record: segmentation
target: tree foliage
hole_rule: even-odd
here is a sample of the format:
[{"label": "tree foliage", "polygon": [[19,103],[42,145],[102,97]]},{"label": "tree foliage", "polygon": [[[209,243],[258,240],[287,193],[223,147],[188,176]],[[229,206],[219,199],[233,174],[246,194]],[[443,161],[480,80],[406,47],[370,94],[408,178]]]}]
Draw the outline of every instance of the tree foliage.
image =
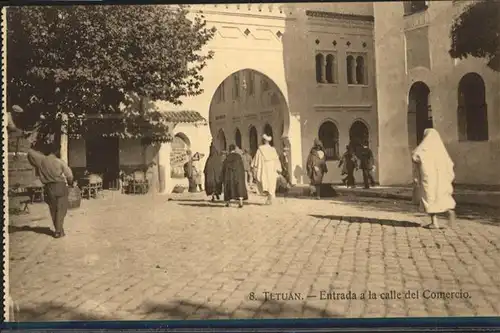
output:
[{"label": "tree foliage", "polygon": [[[451,28],[451,36],[452,44],[449,52],[452,57],[462,59],[470,56],[480,58],[484,58],[490,61],[490,64],[497,63],[500,56],[500,1],[496,0],[488,0],[486,1],[478,1],[467,7],[456,19]],[[500,68],[494,68],[498,71]]]},{"label": "tree foliage", "polygon": [[203,78],[200,72],[214,55],[210,52],[204,54],[203,47],[214,36],[214,29],[208,29],[202,15],[190,20],[185,6],[162,6],[154,5],[104,6],[72,6],[10,7],[7,12],[8,35],[7,39],[8,55],[7,59],[8,103],[21,105],[28,116],[27,122],[42,118],[39,131],[44,135],[60,132],[62,115],[66,113],[70,126],[68,131],[84,134],[96,127],[83,120],[90,114],[123,114],[122,118],[98,129],[104,135],[127,137],[141,137],[145,127],[149,129],[148,133],[163,141],[168,130],[168,124],[162,120],[162,113],[154,107],[130,107],[133,99],[130,95],[145,97],[149,100],[161,100],[180,105],[182,97],[202,94],[200,86]]}]

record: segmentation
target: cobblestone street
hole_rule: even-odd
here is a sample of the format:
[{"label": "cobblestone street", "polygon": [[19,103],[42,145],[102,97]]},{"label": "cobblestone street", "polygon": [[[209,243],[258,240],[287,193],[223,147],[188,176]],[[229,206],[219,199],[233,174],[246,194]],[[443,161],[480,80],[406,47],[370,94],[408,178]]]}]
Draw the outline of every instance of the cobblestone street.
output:
[{"label": "cobblestone street", "polygon": [[[185,194],[173,196],[127,196],[108,191],[104,199],[84,201],[80,209],[70,211],[65,226],[67,237],[54,240],[49,234],[51,226],[47,207],[42,204],[33,205],[31,214],[10,217],[10,293],[18,309],[16,321],[87,320],[195,319],[325,317],[476,316],[500,315],[500,210],[462,206],[457,212],[457,226],[451,229],[443,218],[444,230],[429,230],[420,227],[430,221],[409,203],[370,198],[339,197],[332,200],[321,200],[278,198],[274,206],[264,206],[262,197],[252,196],[244,208],[225,208],[222,203],[210,203],[202,194]],[[440,292],[448,293],[449,299],[442,299]]]}]

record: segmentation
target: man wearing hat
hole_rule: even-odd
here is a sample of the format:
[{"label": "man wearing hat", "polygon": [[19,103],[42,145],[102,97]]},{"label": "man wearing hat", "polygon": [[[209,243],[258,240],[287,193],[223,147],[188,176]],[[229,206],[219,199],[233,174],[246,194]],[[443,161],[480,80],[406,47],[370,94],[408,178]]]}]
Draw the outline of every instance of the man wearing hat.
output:
[{"label": "man wearing hat", "polygon": [[277,181],[279,175],[282,171],[281,164],[278,154],[275,148],[269,145],[273,138],[265,133],[262,137],[262,144],[258,149],[254,159],[252,162],[252,167],[254,171],[254,177],[257,181],[260,192],[267,196],[266,204],[271,205],[274,197],[275,197]]},{"label": "man wearing hat", "polygon": [[30,164],[36,168],[40,180],[44,185],[47,196],[47,201],[55,230],[54,237],[59,238],[65,236],[64,225],[64,220],[66,216],[69,204],[68,199],[69,194],[68,185],[72,188],[74,178],[71,170],[65,162],[59,158],[59,146],[53,143],[45,146],[44,153],[31,149],[28,150],[28,160]]},{"label": "man wearing hat", "polygon": [[11,111],[8,111],[7,114],[8,117],[7,126],[8,133],[11,133],[17,135],[21,135],[25,133],[22,130],[17,127],[13,119],[12,112],[16,114],[21,114],[23,113],[23,109],[19,106],[18,105],[14,105],[11,109]]}]

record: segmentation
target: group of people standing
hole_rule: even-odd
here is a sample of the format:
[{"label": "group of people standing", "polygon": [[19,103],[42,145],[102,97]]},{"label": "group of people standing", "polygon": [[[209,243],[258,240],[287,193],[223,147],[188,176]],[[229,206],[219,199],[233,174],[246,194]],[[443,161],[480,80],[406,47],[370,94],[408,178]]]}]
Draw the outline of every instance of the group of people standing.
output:
[{"label": "group of people standing", "polygon": [[[210,152],[203,170],[205,191],[212,201],[219,200],[222,194],[227,207],[229,207],[232,200],[236,201],[239,207],[243,207],[243,202],[248,199],[248,192],[251,188],[254,182],[257,184],[259,192],[266,196],[266,204],[272,204],[275,194],[278,180],[282,175],[286,167],[282,165],[283,159],[278,154],[275,148],[271,146],[272,137],[268,135],[264,134],[262,138],[262,144],[258,149],[253,159],[248,150],[242,150],[234,144],[230,145],[227,153],[219,152],[213,144],[210,147]],[[191,188],[196,188],[197,181],[199,182],[198,174],[192,158],[185,164],[185,174],[188,179]]]},{"label": "group of people standing", "polygon": [[[343,180],[344,185],[351,188],[355,188],[355,181],[354,174],[355,170],[361,169],[363,174],[364,187],[369,188],[375,186],[375,181],[372,173],[375,169],[375,163],[373,153],[366,143],[357,146],[352,143],[346,146],[346,151],[343,155],[338,165],[341,170],[341,174],[346,176]],[[318,198],[321,194],[320,191],[324,176],[328,171],[326,163],[326,153],[323,144],[319,139],[315,139],[306,163],[306,171],[307,175],[310,180],[312,194]]]},{"label": "group of people standing", "polygon": [[373,153],[366,142],[361,145],[356,145],[352,143],[346,146],[346,150],[341,159],[338,166],[342,168],[342,175],[347,176],[342,181],[348,188],[355,188],[355,182],[354,171],[361,169],[362,171],[364,188],[367,189],[376,185],[373,175],[375,168],[375,162]]}]

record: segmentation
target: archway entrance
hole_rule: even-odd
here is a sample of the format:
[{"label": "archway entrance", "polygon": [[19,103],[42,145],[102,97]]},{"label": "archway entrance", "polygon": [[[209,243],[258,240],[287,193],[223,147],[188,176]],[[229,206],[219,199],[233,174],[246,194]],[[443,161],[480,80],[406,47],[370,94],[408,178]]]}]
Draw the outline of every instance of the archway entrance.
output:
[{"label": "archway entrance", "polygon": [[487,141],[489,136],[488,133],[488,122],[486,98],[484,81],[480,75],[476,73],[468,73],[462,77],[459,83],[458,92],[458,114],[459,136],[459,140],[480,141]]},{"label": "archway entrance", "polygon": [[223,130],[221,128],[218,132],[217,137],[217,144],[216,148],[220,149],[218,150],[221,151],[226,151],[227,149],[227,144],[225,135]]},{"label": "archway entrance", "polygon": [[263,133],[271,137],[272,139],[270,143],[272,147],[273,145],[274,147],[274,141],[273,130],[271,126],[272,125],[267,124],[264,126]]},{"label": "archway entrance", "polygon": [[257,151],[258,147],[258,136],[256,128],[253,126],[251,126],[249,132],[249,147],[250,153],[252,156],[253,157]]},{"label": "archway entrance", "polygon": [[326,157],[327,160],[340,160],[339,141],[339,132],[337,127],[335,123],[329,120],[323,122],[320,127],[318,131],[318,139],[322,142],[325,149]]},{"label": "archway entrance", "polygon": [[352,124],[349,132],[350,142],[351,146],[354,148],[355,154],[359,155],[360,150],[364,144],[369,145],[369,131],[367,125],[363,121],[357,120]]},{"label": "archway entrance", "polygon": [[354,147],[359,146],[365,144],[365,143],[369,145],[369,131],[367,126],[363,121],[357,120],[352,124],[350,129],[349,132],[350,142]]},{"label": "archway entrance", "polygon": [[237,147],[241,149],[242,147],[242,138],[240,130],[237,127],[235,134],[235,143]]},{"label": "archway entrance", "polygon": [[187,159],[187,150],[189,150],[191,145],[189,138],[183,133],[177,133],[174,137],[171,146],[170,162],[171,168],[171,178],[184,178],[184,170],[183,166]]},{"label": "archway entrance", "polygon": [[[265,132],[273,137],[272,143],[280,153],[283,149],[280,143],[282,137],[289,137],[290,117],[285,97],[275,82],[263,73],[250,69],[244,69],[233,73],[224,79],[214,93],[209,110],[209,120],[210,130],[215,142],[221,142],[219,130],[223,128],[226,133],[231,133],[231,143],[234,135],[235,142],[242,149],[246,149],[253,154],[257,151],[260,135]],[[250,140],[240,140],[241,129],[246,129],[250,131],[242,134]]]},{"label": "archway entrance", "polygon": [[429,100],[430,90],[426,84],[419,81],[412,85],[409,92],[408,103],[408,125],[409,145],[412,149],[418,145],[423,139],[424,129],[433,127],[431,108],[429,104]]}]

